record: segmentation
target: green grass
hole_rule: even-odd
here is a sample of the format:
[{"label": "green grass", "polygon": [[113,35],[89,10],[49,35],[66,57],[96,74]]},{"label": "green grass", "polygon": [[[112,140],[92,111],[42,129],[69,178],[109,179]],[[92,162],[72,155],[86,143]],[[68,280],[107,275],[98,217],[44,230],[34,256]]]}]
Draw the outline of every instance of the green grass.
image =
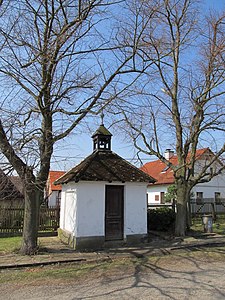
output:
[{"label": "green grass", "polygon": [[5,238],[0,238],[0,254],[6,254],[16,252],[20,249],[21,242],[22,238],[20,237],[7,237]]},{"label": "green grass", "polygon": [[[224,216],[219,216],[218,215],[217,220],[213,221],[213,232],[215,233],[224,235],[225,233],[225,220]],[[193,225],[191,226],[191,230],[195,232],[202,232],[204,231],[204,227],[202,223],[202,219],[199,217],[195,218],[193,218],[192,221]]]},{"label": "green grass", "polygon": [[10,270],[4,270],[0,271],[0,284],[8,282],[19,282],[20,284],[36,282],[42,283],[42,282],[46,283],[48,281],[59,281],[64,282],[67,284],[72,281],[80,278],[81,280],[91,277],[96,277],[106,273],[114,274],[118,277],[118,273],[125,272],[130,269],[132,269],[138,262],[129,258],[120,258],[122,259],[117,259],[110,262],[105,262],[86,264],[68,264],[44,266],[41,267],[25,268]]}]

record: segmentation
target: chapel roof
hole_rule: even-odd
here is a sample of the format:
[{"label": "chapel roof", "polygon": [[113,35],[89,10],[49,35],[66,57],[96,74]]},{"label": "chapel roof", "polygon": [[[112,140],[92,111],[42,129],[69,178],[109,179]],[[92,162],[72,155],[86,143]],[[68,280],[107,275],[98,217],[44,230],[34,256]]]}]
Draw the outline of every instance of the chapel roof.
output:
[{"label": "chapel roof", "polygon": [[99,135],[112,136],[112,135],[109,131],[104,125],[105,124],[101,124],[92,136],[92,137],[96,137],[94,136]]},{"label": "chapel roof", "polygon": [[77,182],[81,180],[84,181],[101,181],[116,182],[141,182],[154,183],[155,179],[131,164],[127,161],[115,153],[111,151],[95,151],[86,158],[79,164],[70,170],[64,175],[55,181],[55,185],[61,184],[65,184],[72,181]]}]

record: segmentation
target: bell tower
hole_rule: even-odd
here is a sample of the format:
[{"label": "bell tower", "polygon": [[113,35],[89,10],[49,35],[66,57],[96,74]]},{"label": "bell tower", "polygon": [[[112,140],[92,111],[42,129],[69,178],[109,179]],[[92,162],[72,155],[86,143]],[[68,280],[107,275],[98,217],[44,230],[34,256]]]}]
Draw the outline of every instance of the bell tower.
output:
[{"label": "bell tower", "polygon": [[102,151],[111,151],[111,140],[112,134],[107,130],[102,121],[102,123],[96,131],[92,136],[93,142],[93,151],[99,150]]}]

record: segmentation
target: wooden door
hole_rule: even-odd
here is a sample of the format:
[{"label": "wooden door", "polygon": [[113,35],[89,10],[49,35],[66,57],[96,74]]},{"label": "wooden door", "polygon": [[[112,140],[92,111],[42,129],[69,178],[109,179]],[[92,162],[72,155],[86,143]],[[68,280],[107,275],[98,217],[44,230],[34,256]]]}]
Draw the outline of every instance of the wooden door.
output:
[{"label": "wooden door", "polygon": [[123,239],[124,211],[124,188],[123,186],[109,185],[107,186],[106,187],[105,208],[105,239],[109,241],[110,240],[118,240]]}]

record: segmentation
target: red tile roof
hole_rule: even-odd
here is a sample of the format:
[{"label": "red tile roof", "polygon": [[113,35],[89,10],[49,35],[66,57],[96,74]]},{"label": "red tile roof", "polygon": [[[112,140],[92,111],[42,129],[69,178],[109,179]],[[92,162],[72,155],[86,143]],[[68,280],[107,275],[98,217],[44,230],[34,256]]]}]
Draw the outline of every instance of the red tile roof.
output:
[{"label": "red tile roof", "polygon": [[[140,169],[148,174],[157,180],[155,184],[153,185],[172,184],[174,183],[174,175],[172,170],[166,166],[167,165],[159,160],[149,162],[142,166]],[[204,148],[196,151],[196,159],[198,159],[204,154],[210,151],[210,155],[211,154],[213,153],[208,149],[210,148]],[[178,159],[176,155],[174,155],[169,161],[174,165],[178,165]]]},{"label": "red tile roof", "polygon": [[53,191],[60,191],[62,190],[62,186],[61,185],[57,185],[57,186],[53,184],[54,182],[55,181],[60,177],[66,173],[65,171],[49,171],[48,182],[48,188],[49,194]]}]

